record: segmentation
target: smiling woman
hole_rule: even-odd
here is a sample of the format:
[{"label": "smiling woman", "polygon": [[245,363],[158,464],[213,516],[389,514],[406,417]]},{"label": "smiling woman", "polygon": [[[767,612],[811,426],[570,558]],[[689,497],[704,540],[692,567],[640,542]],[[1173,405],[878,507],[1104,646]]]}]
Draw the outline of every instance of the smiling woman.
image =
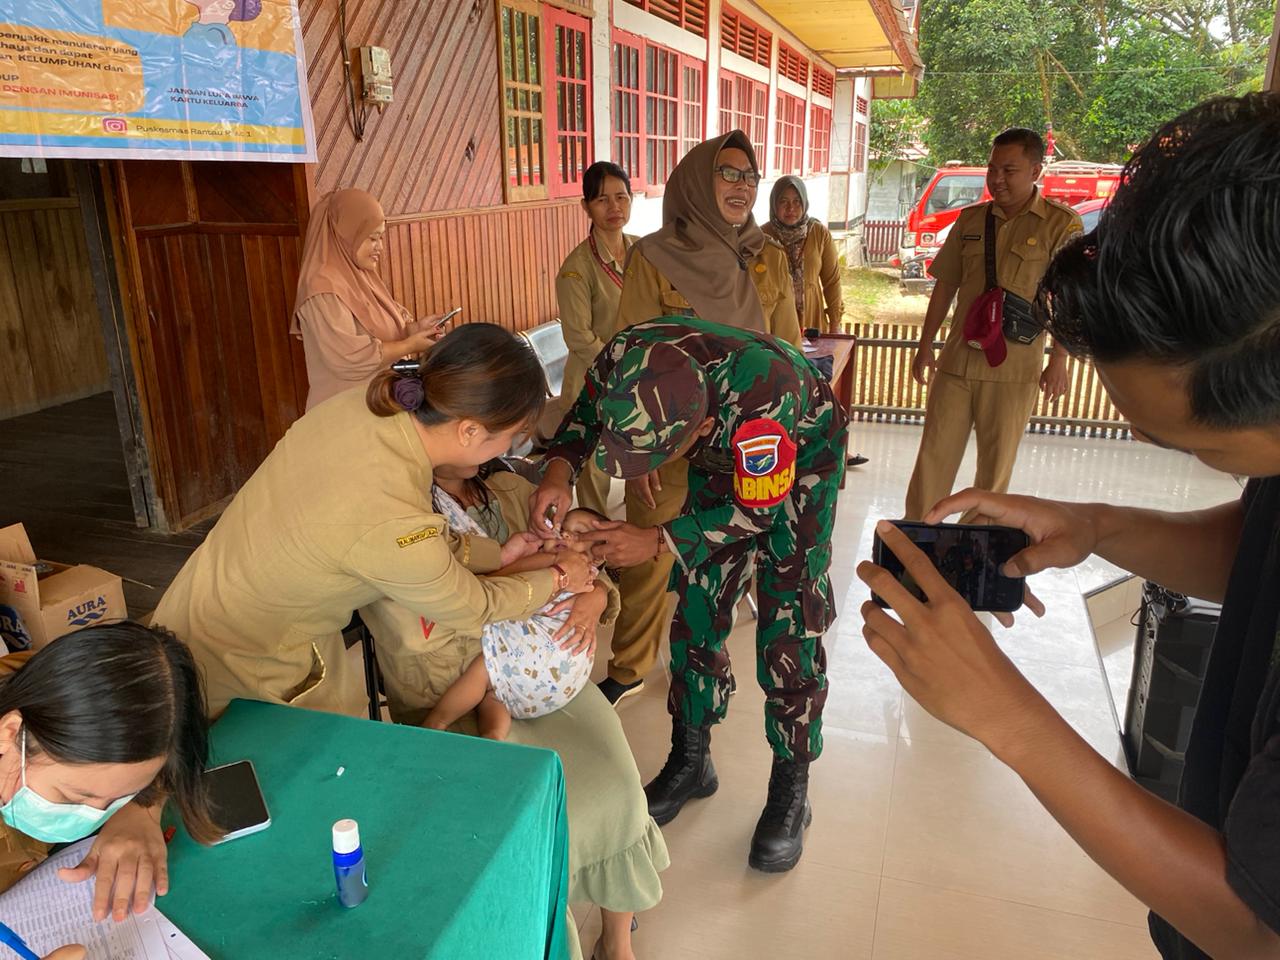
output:
[{"label": "smiling woman", "polygon": [[304,247],[291,333],[303,341],[310,389],[306,406],[308,410],[344,390],[368,383],[375,374],[403,356],[420,354],[444,332],[437,329],[440,315],[416,321],[395,301],[378,272],[383,250],[386,219],[376,198],[358,189],[344,189],[325,196],[312,211]]},{"label": "smiling woman", "polygon": [[[801,335],[787,257],[779,243],[763,234],[752,213],[761,177],[753,146],[741,130],[696,145],[677,165],[665,187],[662,229],[638,241],[628,259],[618,311],[618,330],[662,316],[695,316],[722,324],[767,333],[799,347]],[[612,701],[638,689],[641,677],[654,665],[665,620],[665,591],[673,557],[667,554],[625,570],[621,579],[623,605],[613,638],[613,654],[602,689]],[[647,477],[626,484],[627,521],[650,528],[675,518],[687,491],[687,462],[677,457]]]}]

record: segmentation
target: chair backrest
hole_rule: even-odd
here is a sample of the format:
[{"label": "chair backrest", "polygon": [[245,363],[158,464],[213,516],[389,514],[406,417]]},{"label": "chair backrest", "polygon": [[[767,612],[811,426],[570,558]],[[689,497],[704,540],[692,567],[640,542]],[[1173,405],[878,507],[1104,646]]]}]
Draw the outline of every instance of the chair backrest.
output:
[{"label": "chair backrest", "polygon": [[559,320],[553,320],[520,333],[529,343],[540,361],[547,383],[549,397],[558,398],[562,390],[564,369],[568,351]]}]

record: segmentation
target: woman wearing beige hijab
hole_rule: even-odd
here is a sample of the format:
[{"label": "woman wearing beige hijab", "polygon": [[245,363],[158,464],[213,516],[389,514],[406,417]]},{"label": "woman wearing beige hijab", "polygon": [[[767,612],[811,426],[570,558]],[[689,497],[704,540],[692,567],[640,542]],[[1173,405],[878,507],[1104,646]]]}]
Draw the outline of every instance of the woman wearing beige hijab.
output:
[{"label": "woman wearing beige hijab", "polygon": [[401,357],[422,352],[444,332],[435,330],[439,315],[416,321],[395,301],[377,271],[383,250],[386,218],[376,198],[358,189],[343,189],[325,196],[312,210],[303,251],[296,303],[290,332],[303,340],[310,389],[306,405],[308,410],[348,388],[367,384],[379,371]]},{"label": "woman wearing beige hijab", "polygon": [[[685,315],[768,333],[799,346],[801,335],[786,255],[781,246],[763,234],[752,213],[759,181],[759,169],[753,147],[744,133],[737,130],[697,145],[680,161],[667,183],[663,203],[663,228],[637,242],[628,258],[619,307],[618,329],[660,316]],[[655,665],[665,622],[665,595],[673,557],[668,553],[652,561],[625,569],[621,575],[622,610],[615,627],[607,678],[599,686],[612,703],[641,689],[644,675]],[[626,483],[626,517],[630,523],[654,527],[677,517],[687,493],[687,463],[682,459],[671,461],[650,476]]]}]

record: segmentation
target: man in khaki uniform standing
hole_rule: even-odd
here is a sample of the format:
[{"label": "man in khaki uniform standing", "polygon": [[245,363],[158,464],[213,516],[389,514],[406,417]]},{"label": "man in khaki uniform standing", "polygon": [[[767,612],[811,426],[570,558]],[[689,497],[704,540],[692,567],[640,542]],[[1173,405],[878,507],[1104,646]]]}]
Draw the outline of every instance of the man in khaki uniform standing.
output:
[{"label": "man in khaki uniform standing", "polygon": [[[986,290],[985,235],[988,209],[994,211],[997,286],[1031,301],[1053,254],[1066,239],[1083,229],[1080,218],[1070,207],[1041,196],[1035,184],[1042,171],[1044,144],[1038,133],[1024,128],[1011,128],[994,138],[986,180],[992,201],[963,209],[929,271],[936,278],[911,373],[922,384],[931,370],[924,432],[908,491],[904,518],[917,521],[952,490],[971,430],[977,433],[976,487],[1000,493],[1008,489],[1019,443],[1041,390],[1052,400],[1067,390],[1066,353],[1055,346],[1047,365],[1044,361],[1045,334],[1041,333],[1029,345],[1006,339],[1007,357],[999,366],[991,366],[983,350],[971,347],[964,338],[964,320],[973,303]],[[933,343],[954,297],[956,301],[950,332],[939,359],[935,360]]]}]

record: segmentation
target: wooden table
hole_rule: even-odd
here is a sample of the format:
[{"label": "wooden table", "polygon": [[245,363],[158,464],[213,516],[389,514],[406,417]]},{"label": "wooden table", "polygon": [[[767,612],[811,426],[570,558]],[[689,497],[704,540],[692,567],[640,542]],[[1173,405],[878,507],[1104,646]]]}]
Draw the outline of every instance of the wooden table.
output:
[{"label": "wooden table", "polygon": [[[818,357],[831,356],[833,360],[832,387],[837,401],[848,415],[852,405],[855,370],[853,359],[857,341],[857,337],[851,334],[828,333],[821,336],[812,342],[817,349],[812,352],[805,350],[805,356],[811,360]],[[842,472],[840,486],[843,490],[846,475]],[[846,436],[846,462],[847,458],[847,434]]]}]

